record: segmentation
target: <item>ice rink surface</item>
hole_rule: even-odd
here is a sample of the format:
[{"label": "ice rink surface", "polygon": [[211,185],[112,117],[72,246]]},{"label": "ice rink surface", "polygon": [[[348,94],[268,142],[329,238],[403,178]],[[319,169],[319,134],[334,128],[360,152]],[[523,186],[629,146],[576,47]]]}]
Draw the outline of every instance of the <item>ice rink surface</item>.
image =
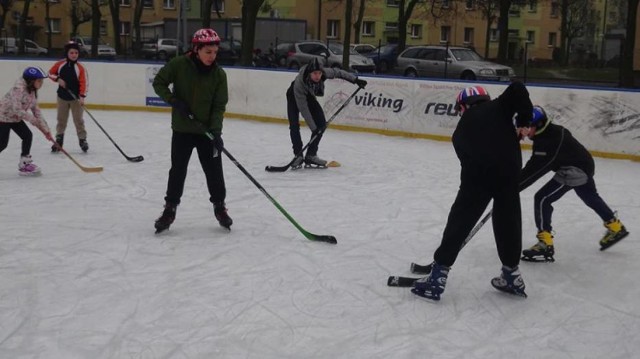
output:
[{"label": "ice rink surface", "polygon": [[[129,156],[144,155],[144,162],[129,163],[86,115],[90,151],[81,153],[71,120],[67,129],[65,147],[84,166],[105,166],[101,174],[85,174],[62,154],[51,154],[48,142],[34,129],[33,157],[44,175],[32,178],[18,177],[19,138],[12,132],[9,147],[0,154],[0,358],[582,358],[635,358],[640,351],[640,246],[636,236],[640,233],[640,165],[631,161],[596,159],[596,181],[600,194],[617,212],[632,235],[606,251],[599,251],[598,241],[605,231],[599,218],[571,192],[556,204],[554,217],[556,263],[520,264],[529,299],[518,299],[494,290],[489,281],[501,270],[489,221],[463,250],[452,270],[440,303],[425,302],[405,288],[386,287],[388,275],[409,275],[410,262],[429,263],[438,244],[459,183],[459,164],[450,143],[328,130],[320,147],[320,157],[341,162],[342,168],[265,173],[265,165],[284,165],[292,159],[287,125],[225,119],[224,138],[227,149],[308,232],[336,235],[338,245],[308,241],[228,159],[224,159],[229,213],[235,222],[230,232],[220,228],[214,218],[202,171],[194,153],[177,219],[169,231],[155,236],[153,222],[161,214],[170,160],[170,122],[168,113],[90,111]],[[522,193],[524,248],[536,243],[532,196],[550,175]],[[55,110],[44,110],[46,120],[55,127]],[[303,127],[303,139],[307,142],[310,132]]]}]

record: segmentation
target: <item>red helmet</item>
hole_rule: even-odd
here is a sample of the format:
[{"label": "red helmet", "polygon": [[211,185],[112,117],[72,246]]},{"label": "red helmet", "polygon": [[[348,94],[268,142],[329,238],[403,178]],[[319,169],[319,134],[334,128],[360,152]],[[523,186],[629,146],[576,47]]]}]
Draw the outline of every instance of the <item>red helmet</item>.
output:
[{"label": "red helmet", "polygon": [[488,92],[484,87],[480,86],[472,86],[466,88],[459,93],[456,99],[455,110],[462,112],[470,106],[480,102],[489,101],[491,99]]},{"label": "red helmet", "polygon": [[194,46],[201,45],[220,45],[220,38],[214,30],[210,28],[202,28],[204,29],[197,30],[194,34],[192,38],[192,43]]}]

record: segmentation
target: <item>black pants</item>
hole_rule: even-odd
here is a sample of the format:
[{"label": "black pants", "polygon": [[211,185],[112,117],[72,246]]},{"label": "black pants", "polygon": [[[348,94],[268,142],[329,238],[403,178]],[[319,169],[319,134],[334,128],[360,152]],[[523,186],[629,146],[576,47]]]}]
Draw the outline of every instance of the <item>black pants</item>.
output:
[{"label": "black pants", "polygon": [[[288,88],[286,95],[287,97],[287,109],[289,124],[291,142],[294,155],[301,154],[303,146],[300,133],[300,129],[299,118],[300,114],[293,91],[293,85]],[[307,98],[308,106],[317,130],[311,134],[313,135],[317,135],[313,142],[310,143],[307,152],[307,156],[317,155],[318,147],[322,137],[323,131],[318,132],[318,129],[324,129],[326,126],[326,119],[323,109],[314,96],[308,96]]]},{"label": "black pants", "polygon": [[22,140],[21,156],[25,156],[30,154],[30,148],[31,150],[33,136],[31,131],[23,120],[16,123],[0,122],[0,153],[7,147],[9,140],[10,130],[13,130]]},{"label": "black pants", "polygon": [[480,218],[491,200],[493,199],[492,223],[498,254],[503,266],[514,267],[519,264],[522,241],[521,208],[518,186],[519,168],[488,167],[462,163],[461,184],[456,198],[451,208],[441,244],[434,254],[434,260],[439,264],[446,266],[453,265],[467,236]]},{"label": "black pants", "polygon": [[173,132],[171,147],[171,168],[169,172],[167,191],[165,201],[169,204],[177,206],[180,202],[184,187],[189,161],[194,147],[197,151],[198,157],[205,175],[210,196],[210,202],[215,203],[224,202],[226,195],[226,189],[224,180],[221,156],[213,157],[214,151],[213,143],[209,138],[202,134],[194,134]]},{"label": "black pants", "polygon": [[573,189],[578,196],[585,204],[596,212],[605,223],[614,218],[614,213],[599,195],[597,191],[593,177],[589,177],[588,181],[584,185],[573,187],[565,185],[553,179],[546,183],[534,196],[534,217],[536,225],[539,231],[541,230],[552,231],[551,220],[553,209],[552,204],[559,199],[566,193]]}]

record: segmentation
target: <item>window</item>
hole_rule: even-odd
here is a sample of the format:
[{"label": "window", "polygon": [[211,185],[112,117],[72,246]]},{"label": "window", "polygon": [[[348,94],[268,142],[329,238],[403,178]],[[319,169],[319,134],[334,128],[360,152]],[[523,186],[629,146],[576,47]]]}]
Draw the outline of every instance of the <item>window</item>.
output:
[{"label": "window", "polygon": [[440,43],[445,43],[449,42],[450,38],[451,28],[450,26],[441,26],[440,39]]},{"label": "window", "polygon": [[105,35],[105,37],[108,33],[107,32],[107,21],[103,20],[101,20],[100,23],[100,30],[99,28],[100,35]]},{"label": "window", "polygon": [[[51,33],[59,33],[61,32],[60,28],[61,24],[61,19],[57,18],[50,18],[49,21],[51,29]],[[48,34],[48,26],[47,29],[45,30]]]},{"label": "window", "polygon": [[122,6],[131,6],[131,0],[119,0],[119,5]]},{"label": "window", "polygon": [[182,0],[181,4],[183,4],[184,8],[184,10],[188,10],[187,11],[191,10],[191,0]]},{"label": "window", "polygon": [[468,10],[472,10],[474,7],[474,0],[466,0],[465,3],[465,9]]},{"label": "window", "polygon": [[474,28],[465,27],[464,30],[464,44],[473,44],[474,42]]},{"label": "window", "polygon": [[450,7],[449,0],[442,0],[442,5],[440,6],[444,9],[448,9]]},{"label": "window", "polygon": [[520,5],[516,5],[512,4],[509,9],[509,16],[512,17],[520,17],[521,8]]},{"label": "window", "polygon": [[398,29],[398,23],[396,22],[386,22],[385,25],[385,31],[397,31]]},{"label": "window", "polygon": [[374,36],[375,34],[375,22],[371,21],[363,21],[361,35],[364,36]]},{"label": "window", "polygon": [[526,33],[526,37],[527,41],[531,44],[535,43],[535,31],[527,31]]},{"label": "window", "polygon": [[422,36],[422,25],[416,24],[412,24],[410,27],[410,34],[411,38],[421,38]]},{"label": "window", "polygon": [[143,8],[148,9],[153,9],[154,7],[154,0],[143,0]]},{"label": "window", "polygon": [[527,9],[528,7],[528,12],[535,13],[537,10],[537,0],[528,0]]},{"label": "window", "polygon": [[163,0],[163,8],[166,9],[175,9],[175,0]]},{"label": "window", "polygon": [[509,29],[508,32],[508,37],[513,39],[514,38],[519,38],[519,30],[517,29]]},{"label": "window", "polygon": [[559,16],[559,3],[557,2],[552,2],[551,5],[551,12],[550,16],[554,18]]},{"label": "window", "polygon": [[497,42],[499,39],[499,31],[496,29],[490,29],[490,41],[493,42]]},{"label": "window", "polygon": [[399,0],[386,0],[386,3],[388,7],[398,7],[399,5]]},{"label": "window", "polygon": [[557,38],[557,33],[553,32],[550,32],[548,36],[548,46],[550,47],[554,47],[556,46]]},{"label": "window", "polygon": [[402,55],[403,58],[420,58],[418,57],[422,50],[419,48],[410,48],[406,50]]},{"label": "window", "polygon": [[[216,12],[215,8],[216,9],[215,5],[217,4],[218,11],[222,13],[224,13],[225,9],[225,4],[224,0],[215,0],[212,2],[211,11],[212,12]],[[278,9],[273,9],[276,10]]]},{"label": "window", "polygon": [[338,20],[328,20],[327,23],[327,38],[338,38],[339,36],[339,29],[340,21]]},{"label": "window", "polygon": [[123,36],[127,36],[130,34],[131,24],[130,22],[120,22],[120,35]]}]

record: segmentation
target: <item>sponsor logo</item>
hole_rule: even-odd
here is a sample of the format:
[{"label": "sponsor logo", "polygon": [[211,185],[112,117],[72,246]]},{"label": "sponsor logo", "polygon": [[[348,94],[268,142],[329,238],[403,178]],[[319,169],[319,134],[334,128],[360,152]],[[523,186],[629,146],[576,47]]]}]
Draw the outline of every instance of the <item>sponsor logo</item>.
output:
[{"label": "sponsor logo", "polygon": [[384,97],[382,93],[381,93],[376,96],[371,93],[366,92],[362,95],[354,97],[354,102],[358,105],[370,107],[387,108],[392,109],[393,112],[397,113],[401,111],[403,106],[403,99],[396,99]]},{"label": "sponsor logo", "polygon": [[454,104],[440,103],[432,102],[427,104],[424,113],[428,114],[432,113],[436,115],[442,115],[453,116],[457,117],[459,114],[459,112],[453,108],[456,106]]}]

